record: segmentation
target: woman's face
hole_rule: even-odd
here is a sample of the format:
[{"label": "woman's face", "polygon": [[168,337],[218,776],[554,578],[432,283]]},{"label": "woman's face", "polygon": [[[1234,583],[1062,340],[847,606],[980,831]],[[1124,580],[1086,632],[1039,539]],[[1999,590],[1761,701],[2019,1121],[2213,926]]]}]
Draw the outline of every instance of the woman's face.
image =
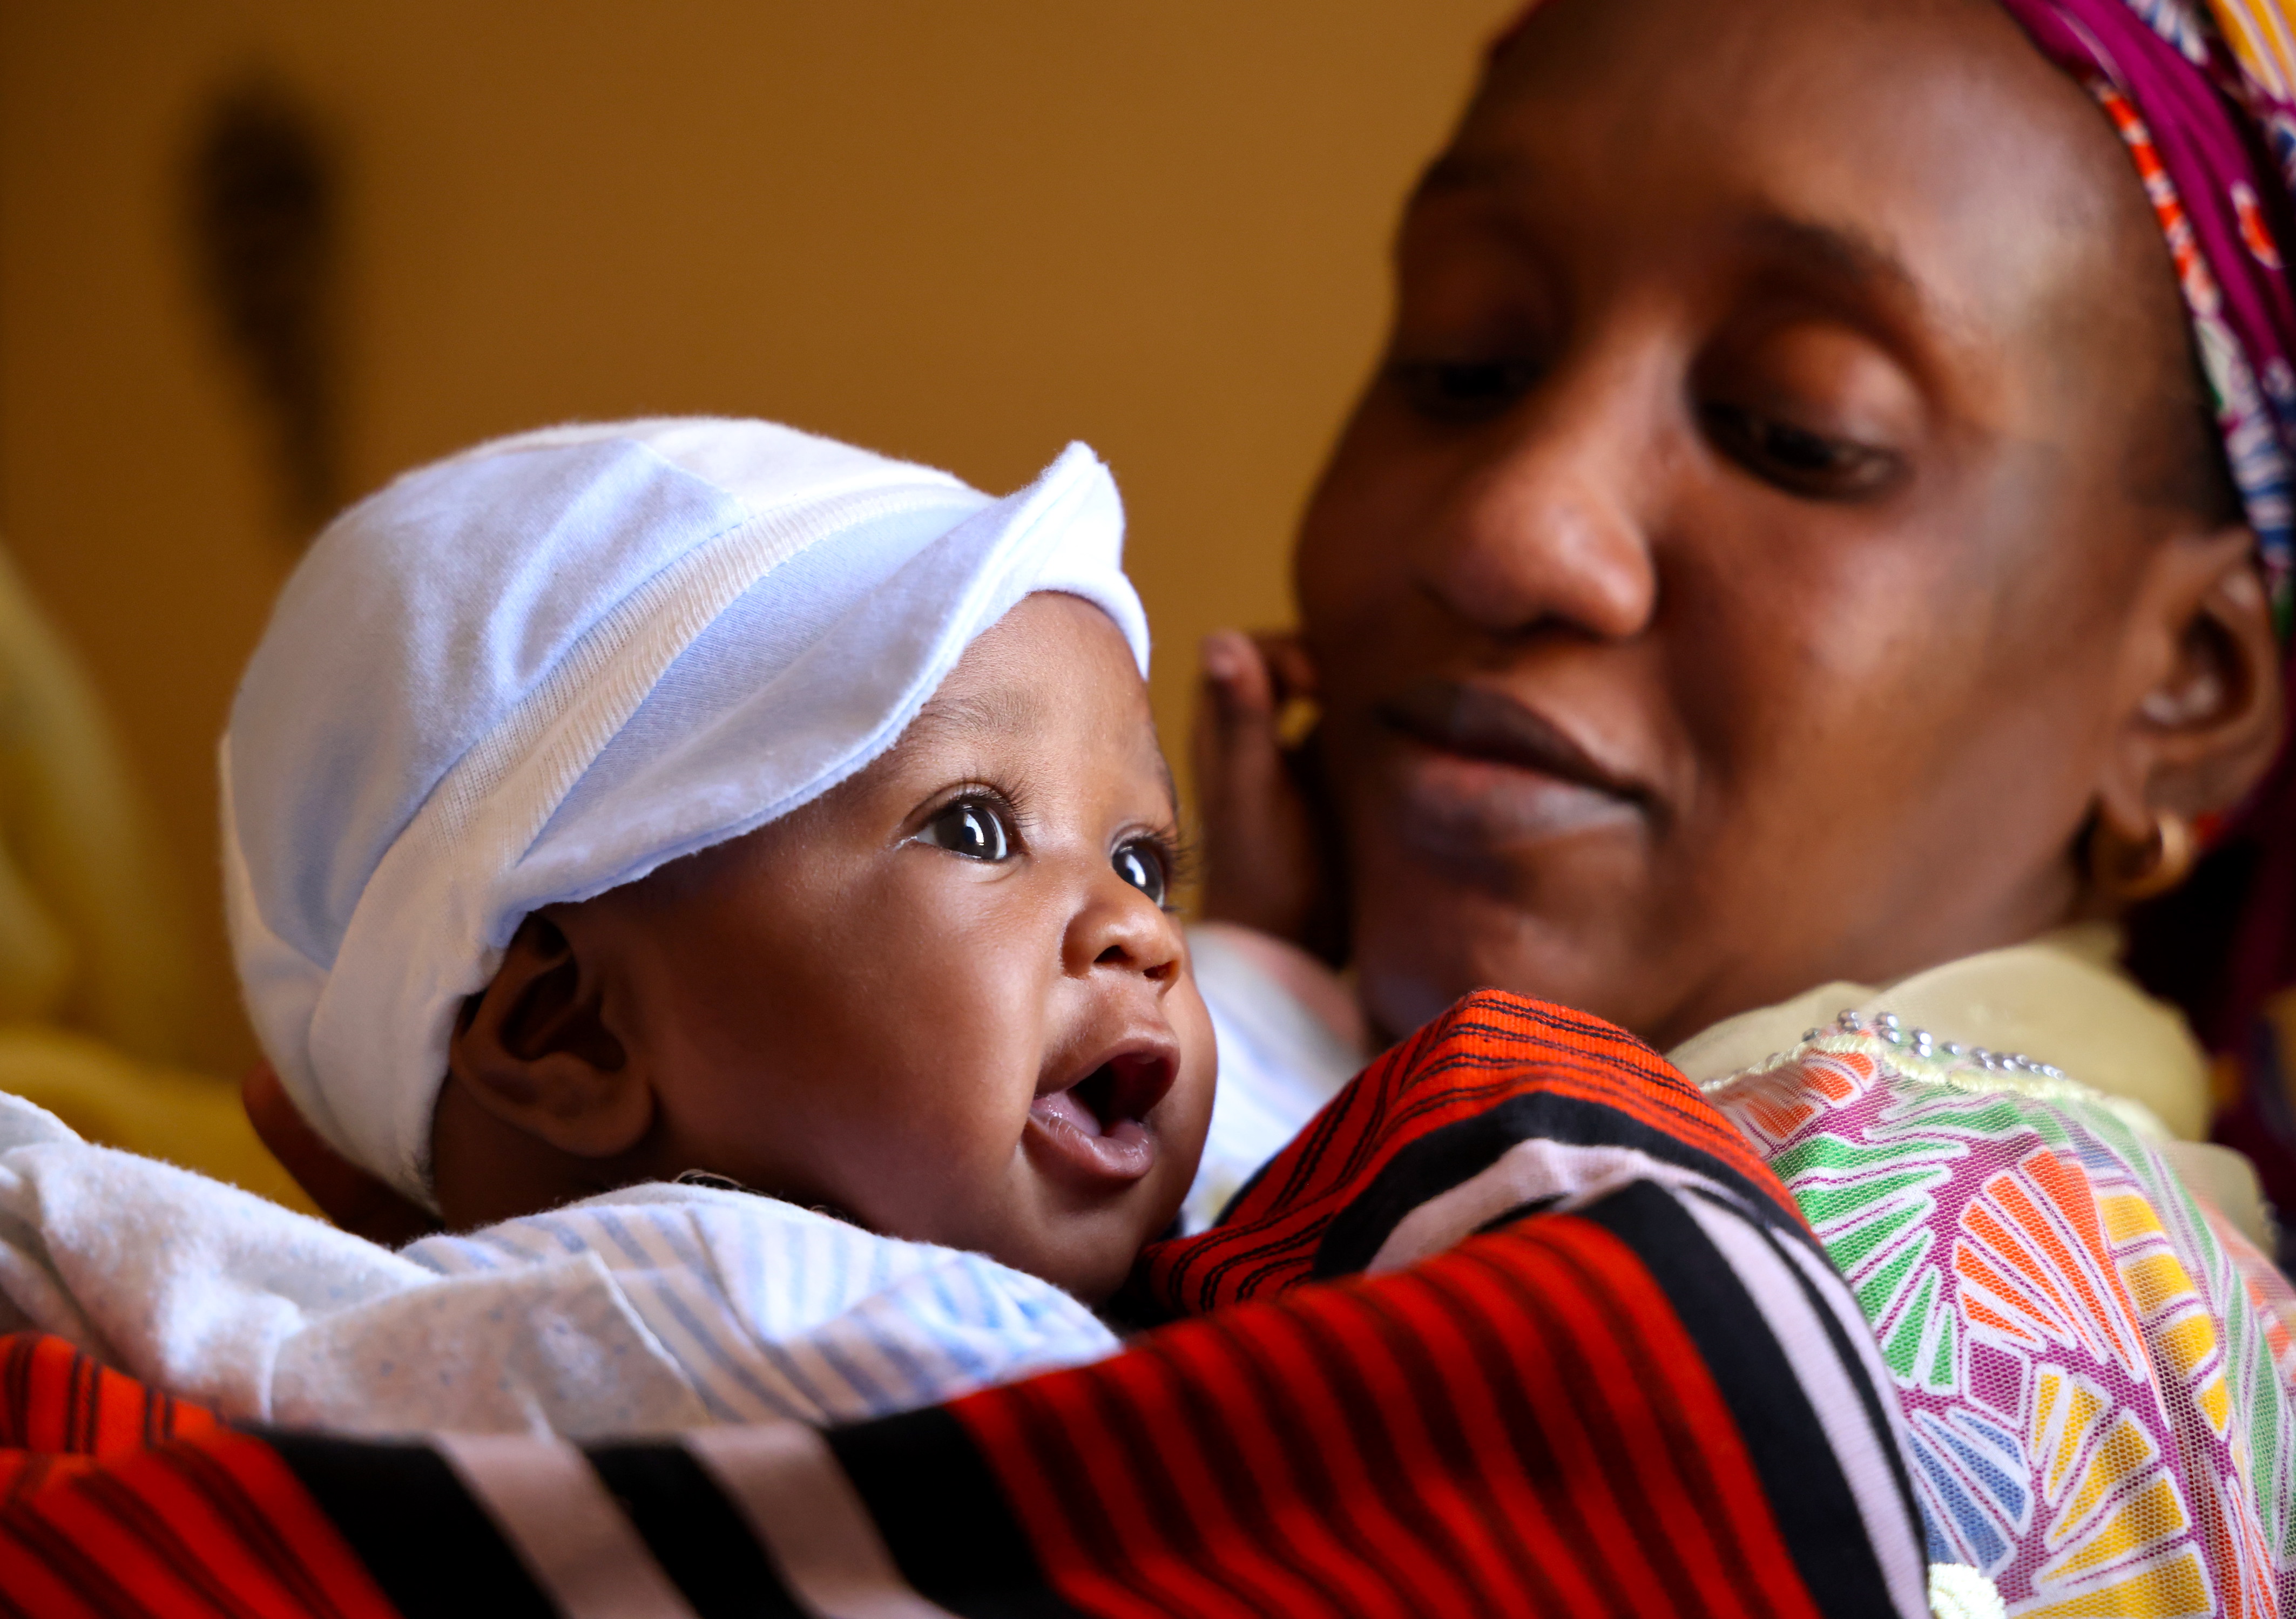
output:
[{"label": "woman's face", "polygon": [[1665,1044],[1722,1016],[1835,978],[1875,980],[2049,927],[2077,897],[2073,852],[2119,734],[2124,622],[2170,511],[2179,446],[2161,446],[2162,400],[2188,397],[2190,365],[2169,259],[2109,123],[1987,0],[1552,0],[1503,55],[1453,144],[1411,200],[1400,233],[1395,332],[1306,518],[1296,563],[1306,638],[1320,670],[1327,763],[1349,849],[1355,952],[1369,1010],[1390,1031],[1412,1027],[1466,989],[1491,983],[1589,1008]]}]

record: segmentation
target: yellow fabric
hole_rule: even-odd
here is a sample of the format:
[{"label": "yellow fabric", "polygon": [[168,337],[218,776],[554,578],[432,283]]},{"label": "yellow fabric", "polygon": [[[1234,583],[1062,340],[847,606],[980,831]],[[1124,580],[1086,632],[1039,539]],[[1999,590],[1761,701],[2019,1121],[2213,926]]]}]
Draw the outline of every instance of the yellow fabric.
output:
[{"label": "yellow fabric", "polygon": [[2115,925],[2093,921],[2061,928],[2018,946],[1968,956],[1881,986],[1840,980],[1723,1021],[1681,1044],[1668,1055],[1688,1077],[1705,1085],[1755,1067],[1799,1043],[1808,1028],[1831,1025],[1843,1010],[1896,1013],[1906,1030],[1927,1029],[1936,1041],[2022,1055],[2066,1071],[2063,1082],[2024,1074],[1988,1076],[1999,1085],[2046,1099],[2060,1086],[2071,1097],[2103,1100],[2152,1142],[2185,1185],[2268,1253],[2276,1240],[2256,1171],[2244,1156],[2204,1141],[2212,1107],[2210,1062],[2177,1010],[2146,994],[2118,964],[2123,939]]},{"label": "yellow fabric", "polygon": [[86,1035],[51,1026],[22,1025],[0,1028],[0,1090],[48,1109],[86,1139],[199,1171],[305,1213],[319,1213],[258,1139],[241,1108],[236,1086],[209,1076],[145,1064]]},{"label": "yellow fabric", "polygon": [[2058,929],[2020,945],[1965,957],[1882,985],[1833,982],[1782,1003],[1728,1018],[1687,1041],[1669,1055],[1689,1077],[1702,1083],[1742,1070],[1795,1044],[1808,1027],[1830,1023],[1844,1010],[1893,1011],[1908,1029],[1927,1028],[1938,1041],[2015,1053],[2058,1067],[2089,1088],[2142,1108],[2169,1136],[2189,1142],[2206,1137],[2210,1114],[2210,1069],[2206,1054],[2177,1010],[2148,995],[2117,965],[2122,940],[2115,926],[2095,921]]},{"label": "yellow fabric", "polygon": [[97,697],[70,652],[34,605],[5,553],[0,553],[0,1088],[51,1110],[88,1140],[169,1160],[308,1211],[311,1206],[246,1124],[235,1081],[181,1068],[189,1004],[189,958],[181,908]]},{"label": "yellow fabric", "polygon": [[138,1056],[162,1062],[181,1060],[191,980],[181,906],[94,692],[67,648],[34,606],[12,565],[0,554],[0,1022],[48,1021],[84,1030]]}]

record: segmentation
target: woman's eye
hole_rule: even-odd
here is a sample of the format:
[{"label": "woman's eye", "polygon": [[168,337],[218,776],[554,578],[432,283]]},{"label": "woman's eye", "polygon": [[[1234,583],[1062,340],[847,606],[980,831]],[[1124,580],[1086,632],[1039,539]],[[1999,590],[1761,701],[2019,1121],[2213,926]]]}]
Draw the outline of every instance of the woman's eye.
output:
[{"label": "woman's eye", "polygon": [[1505,413],[1529,390],[1536,379],[1535,370],[1527,361],[1500,360],[1398,362],[1392,372],[1410,405],[1423,415],[1442,421],[1481,421]]},{"label": "woman's eye", "polygon": [[1710,403],[1701,413],[1709,435],[1724,452],[1758,475],[1796,492],[1820,496],[1849,496],[1866,493],[1886,480],[1898,465],[1898,458],[1885,451],[1836,439],[1733,405]]},{"label": "woman's eye", "polygon": [[1164,854],[1152,844],[1141,839],[1121,845],[1114,853],[1111,862],[1119,876],[1160,906],[1165,904],[1169,878]]},{"label": "woman's eye", "polygon": [[950,804],[935,814],[917,834],[917,840],[968,858],[991,862],[1004,860],[1011,852],[1012,838],[1004,812],[996,805],[981,798],[961,798]]}]

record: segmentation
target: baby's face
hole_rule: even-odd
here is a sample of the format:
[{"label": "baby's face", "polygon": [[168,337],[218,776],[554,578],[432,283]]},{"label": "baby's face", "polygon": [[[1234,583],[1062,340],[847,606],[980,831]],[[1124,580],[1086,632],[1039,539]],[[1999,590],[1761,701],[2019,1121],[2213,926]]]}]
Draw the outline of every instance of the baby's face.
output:
[{"label": "baby's face", "polygon": [[1121,634],[1099,609],[1075,597],[1037,594],[977,641],[897,747],[856,778],[790,816],[576,909],[627,939],[626,1046],[645,1054],[658,1112],[645,1154],[659,1173],[701,1167],[802,1204],[827,1206],[878,1231],[983,1252],[1097,1301],[1119,1284],[1138,1248],[1169,1223],[1193,1175],[1208,1121],[1216,1065],[1211,1031],[1166,893],[1171,877],[1176,808],[1142,683]]}]

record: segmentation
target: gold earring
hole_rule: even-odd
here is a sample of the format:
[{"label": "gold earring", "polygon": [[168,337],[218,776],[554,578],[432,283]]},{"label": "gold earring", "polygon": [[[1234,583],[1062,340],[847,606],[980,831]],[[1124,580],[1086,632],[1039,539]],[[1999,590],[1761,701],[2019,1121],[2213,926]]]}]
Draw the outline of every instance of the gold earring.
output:
[{"label": "gold earring", "polygon": [[2095,888],[2106,897],[2124,903],[2136,903],[2164,894],[2182,883],[2191,871],[2199,850],[2191,821],[2171,811],[2156,815],[2149,836],[2139,845],[2121,838],[2101,816],[2090,839],[2090,873]]}]

